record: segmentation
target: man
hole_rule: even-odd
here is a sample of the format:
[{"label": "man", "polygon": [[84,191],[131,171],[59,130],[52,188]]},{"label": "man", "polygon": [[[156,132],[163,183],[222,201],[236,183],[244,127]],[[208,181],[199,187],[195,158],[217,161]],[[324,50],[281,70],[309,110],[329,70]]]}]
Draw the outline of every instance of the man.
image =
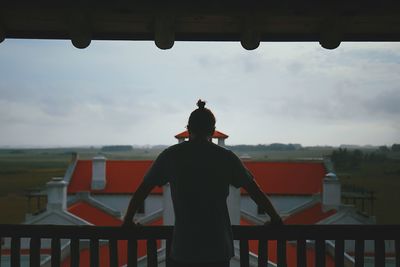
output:
[{"label": "man", "polygon": [[135,213],[148,195],[155,186],[161,186],[169,182],[171,187],[171,193],[175,215],[175,222],[170,255],[175,266],[180,267],[210,266],[221,267],[227,267],[234,254],[232,231],[226,201],[229,191],[229,184],[238,187],[243,187],[254,201],[270,216],[272,224],[282,224],[281,219],[268,198],[260,189],[250,173],[243,165],[239,158],[230,151],[211,142],[211,138],[215,130],[215,118],[212,112],[205,107],[205,102],[198,100],[198,108],[191,113],[187,127],[189,132],[189,141],[172,146],[162,152],[155,161],[145,176],[142,183],[132,197],[124,219],[124,226],[135,225],[132,221]]}]

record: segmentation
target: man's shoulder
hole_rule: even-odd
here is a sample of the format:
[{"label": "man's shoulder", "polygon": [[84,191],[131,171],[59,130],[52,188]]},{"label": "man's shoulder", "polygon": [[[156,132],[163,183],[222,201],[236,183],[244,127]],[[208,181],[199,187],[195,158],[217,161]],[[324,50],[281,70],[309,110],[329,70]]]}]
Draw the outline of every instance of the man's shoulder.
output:
[{"label": "man's shoulder", "polygon": [[[192,147],[189,141],[186,141],[173,145],[170,146],[163,151],[162,154],[169,155],[182,152],[185,152],[193,149],[195,147]],[[222,156],[235,158],[236,156],[232,151],[226,148],[211,142],[207,144],[208,149],[209,153],[211,149],[213,153],[216,153]]]},{"label": "man's shoulder", "polygon": [[187,142],[185,142],[187,141],[176,144],[170,146],[163,151],[165,152],[171,152],[182,149],[185,147]]},{"label": "man's shoulder", "polygon": [[212,143],[211,144],[213,148],[221,153],[232,155],[234,155],[234,153],[230,150],[226,148],[216,144]]},{"label": "man's shoulder", "polygon": [[183,142],[181,143],[175,144],[168,147],[162,151],[160,155],[167,156],[169,156],[180,152],[184,150],[187,145],[187,142]]}]

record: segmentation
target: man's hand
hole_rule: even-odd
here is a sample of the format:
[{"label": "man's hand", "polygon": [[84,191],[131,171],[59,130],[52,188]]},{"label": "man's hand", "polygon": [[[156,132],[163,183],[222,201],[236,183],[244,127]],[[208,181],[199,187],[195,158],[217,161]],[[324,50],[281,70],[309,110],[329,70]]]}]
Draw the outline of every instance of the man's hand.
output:
[{"label": "man's hand", "polygon": [[144,200],[149,194],[154,187],[146,184],[142,182],[141,184],[133,195],[129,203],[127,211],[126,211],[122,225],[124,227],[135,226],[139,225],[133,221],[134,216],[136,212],[142,204]]},{"label": "man's hand", "polygon": [[122,227],[131,227],[140,226],[140,224],[131,220],[127,220],[125,218],[121,226]]},{"label": "man's hand", "polygon": [[283,225],[283,223],[282,219],[278,214],[277,216],[271,217],[271,219],[269,221],[265,222],[264,226],[265,225]]}]

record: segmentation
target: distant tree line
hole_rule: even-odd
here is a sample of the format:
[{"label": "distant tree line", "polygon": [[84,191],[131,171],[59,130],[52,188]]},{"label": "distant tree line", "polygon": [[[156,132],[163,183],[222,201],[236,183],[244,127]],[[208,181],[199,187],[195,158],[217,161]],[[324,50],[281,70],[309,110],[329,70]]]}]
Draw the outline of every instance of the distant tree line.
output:
[{"label": "distant tree line", "polygon": [[380,148],[378,151],[370,152],[364,152],[358,149],[350,150],[340,148],[332,152],[331,159],[335,165],[338,170],[348,170],[353,169],[359,167],[362,162],[382,162],[387,160],[387,156],[384,152],[383,154]]},{"label": "distant tree line", "polygon": [[389,152],[387,151],[400,152],[400,144],[393,144],[389,150],[389,147],[387,146],[381,146],[378,148],[382,151]]},{"label": "distant tree line", "polygon": [[101,149],[102,152],[118,152],[131,151],[133,150],[133,146],[129,145],[111,145],[109,146],[103,146]]},{"label": "distant tree line", "polygon": [[302,148],[303,147],[299,144],[290,144],[275,143],[267,145],[262,144],[254,145],[241,145],[227,146],[228,149],[240,152],[243,151],[247,152],[262,151],[292,151],[297,150]]}]

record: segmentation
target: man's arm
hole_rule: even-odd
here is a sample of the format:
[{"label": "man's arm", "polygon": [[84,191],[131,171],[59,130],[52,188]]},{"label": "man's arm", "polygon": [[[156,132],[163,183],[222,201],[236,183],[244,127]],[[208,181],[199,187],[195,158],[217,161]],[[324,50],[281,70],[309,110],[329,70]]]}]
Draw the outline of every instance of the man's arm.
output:
[{"label": "man's arm", "polygon": [[135,193],[133,195],[131,199],[126,213],[124,217],[123,225],[129,225],[133,224],[133,218],[135,214],[144,201],[146,197],[147,197],[154,187],[155,186],[149,185],[147,184],[142,182]]},{"label": "man's arm", "polygon": [[273,206],[271,202],[267,196],[261,191],[259,186],[253,178],[249,183],[246,183],[243,187],[249,194],[250,196],[255,202],[264,211],[271,217],[271,223],[274,224],[282,224],[282,220],[281,218]]}]

